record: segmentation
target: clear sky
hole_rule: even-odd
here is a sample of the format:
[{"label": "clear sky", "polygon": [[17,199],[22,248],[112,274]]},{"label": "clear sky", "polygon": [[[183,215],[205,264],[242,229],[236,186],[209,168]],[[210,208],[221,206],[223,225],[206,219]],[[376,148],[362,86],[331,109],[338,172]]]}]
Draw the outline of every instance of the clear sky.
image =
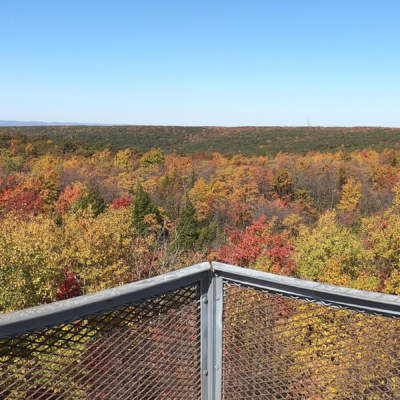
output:
[{"label": "clear sky", "polygon": [[363,125],[400,126],[400,1],[374,0],[264,0],[184,1],[56,0],[0,0],[0,120],[26,120],[147,124],[208,125]]}]

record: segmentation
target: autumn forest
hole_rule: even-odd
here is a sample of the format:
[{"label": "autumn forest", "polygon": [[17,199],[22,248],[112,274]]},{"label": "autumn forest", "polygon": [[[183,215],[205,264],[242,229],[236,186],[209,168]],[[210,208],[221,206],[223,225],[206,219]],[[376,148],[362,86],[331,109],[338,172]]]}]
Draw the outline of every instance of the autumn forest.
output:
[{"label": "autumn forest", "polygon": [[[348,132],[349,146],[343,146],[344,139],[330,131],[308,129],[267,131],[268,139],[258,127],[249,137],[259,141],[251,147],[243,129],[209,132],[190,128],[179,143],[179,131],[155,133],[148,127],[146,135],[135,141],[141,129],[132,128],[136,136],[132,138],[126,131],[114,137],[108,133],[100,141],[98,136],[112,128],[45,128],[4,128],[0,130],[0,309],[5,312],[68,298],[145,278],[206,260],[215,260],[285,275],[385,293],[400,294],[400,151],[397,147],[398,134],[396,130],[358,130]],[[65,130],[78,130],[75,134],[65,134]],[[95,131],[95,139],[89,140],[91,131]]]}]

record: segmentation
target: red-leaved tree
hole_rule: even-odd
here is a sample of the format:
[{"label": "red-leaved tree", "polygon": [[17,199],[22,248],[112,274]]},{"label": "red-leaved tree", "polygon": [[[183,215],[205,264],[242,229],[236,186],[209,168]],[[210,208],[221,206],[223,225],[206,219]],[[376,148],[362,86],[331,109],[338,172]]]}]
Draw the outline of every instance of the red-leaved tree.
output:
[{"label": "red-leaved tree", "polygon": [[64,274],[64,279],[58,289],[57,301],[79,296],[83,294],[82,289],[82,281],[79,276],[72,271],[67,268],[65,268],[63,272]]}]

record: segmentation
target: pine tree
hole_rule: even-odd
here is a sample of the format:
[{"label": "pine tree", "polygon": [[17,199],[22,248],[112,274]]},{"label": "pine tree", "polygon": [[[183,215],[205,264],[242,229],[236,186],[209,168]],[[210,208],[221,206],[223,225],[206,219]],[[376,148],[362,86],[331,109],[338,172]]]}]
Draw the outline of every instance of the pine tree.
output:
[{"label": "pine tree", "polygon": [[196,216],[196,210],[193,204],[187,195],[185,202],[185,204],[180,214],[179,222],[177,227],[177,231],[176,246],[181,249],[187,250],[196,247],[197,239],[198,241],[200,231],[199,226],[199,222]]},{"label": "pine tree", "polygon": [[218,226],[216,221],[212,221],[212,222],[204,226],[200,229],[197,244],[199,248],[205,248],[209,247],[216,238],[218,233]]},{"label": "pine tree", "polygon": [[149,195],[143,188],[140,182],[137,186],[136,194],[134,202],[133,217],[133,223],[138,232],[143,235],[147,232],[148,227],[145,221],[145,216],[150,214],[154,214],[159,222],[163,221],[162,220],[160,213],[158,209],[152,202]]},{"label": "pine tree", "polygon": [[72,210],[76,213],[80,209],[86,209],[90,206],[92,211],[95,216],[97,216],[103,212],[106,208],[104,200],[98,190],[91,185],[88,190],[87,194],[82,194],[75,203]]}]

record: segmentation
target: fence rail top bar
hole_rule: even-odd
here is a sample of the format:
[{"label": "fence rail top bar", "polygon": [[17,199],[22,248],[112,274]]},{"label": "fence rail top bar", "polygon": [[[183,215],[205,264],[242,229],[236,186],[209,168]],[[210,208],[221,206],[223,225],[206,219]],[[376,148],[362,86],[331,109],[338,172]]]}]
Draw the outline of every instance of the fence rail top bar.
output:
[{"label": "fence rail top bar", "polygon": [[87,316],[109,311],[124,305],[129,304],[201,281],[210,275],[210,271],[228,281],[266,290],[271,292],[312,301],[318,303],[341,307],[394,317],[400,317],[400,296],[391,295],[342,287],[288,277],[239,267],[217,262],[199,264],[164,274],[159,276],[90,294],[14,312],[0,314],[0,339],[11,337],[24,333],[38,330],[63,323],[68,323]]},{"label": "fence rail top bar", "polygon": [[63,323],[68,323],[83,317],[111,310],[121,306],[164,293],[199,281],[210,273],[210,263],[206,262],[198,264],[158,276],[90,294],[52,303],[29,308],[22,310],[8,313],[0,314],[0,339],[14,336],[31,331],[39,330],[51,326]]},{"label": "fence rail top bar", "polygon": [[305,299],[310,299],[316,303],[325,304],[353,309],[375,314],[381,314],[393,317],[400,317],[400,296],[386,294],[331,285],[274,274],[230,265],[218,262],[212,263],[214,273],[218,274],[226,280],[263,289],[272,292]]}]

